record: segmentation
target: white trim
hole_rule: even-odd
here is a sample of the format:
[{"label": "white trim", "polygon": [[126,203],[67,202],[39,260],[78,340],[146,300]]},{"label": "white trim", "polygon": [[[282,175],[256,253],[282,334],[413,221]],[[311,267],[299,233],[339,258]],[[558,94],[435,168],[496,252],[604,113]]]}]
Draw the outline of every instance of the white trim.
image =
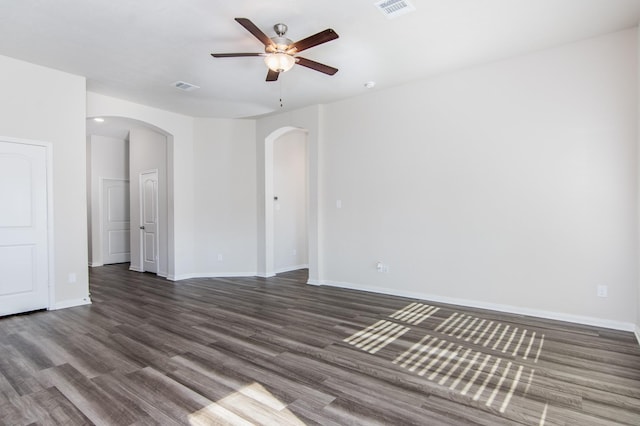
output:
[{"label": "white trim", "polygon": [[313,279],[308,279],[307,284],[309,285],[313,285],[318,286],[323,285],[322,281]]},{"label": "white trim", "polygon": [[142,268],[136,265],[130,264],[129,270],[131,271],[138,272],[145,272]]},{"label": "white trim", "polygon": [[632,331],[636,330],[636,326],[632,323],[611,320],[593,317],[575,315],[564,313],[532,309],[509,305],[495,304],[479,301],[447,297],[424,293],[399,291],[395,289],[373,287],[362,285],[342,282],[324,281],[318,281],[316,285],[323,285],[390,295],[417,299],[483,309],[515,314],[531,316],[541,318],[568,322],[625,331]]},{"label": "white trim", "polygon": [[640,346],[640,326],[636,326],[635,331],[634,333],[637,340]]},{"label": "white trim", "polygon": [[76,299],[59,302],[49,308],[48,310],[56,310],[69,308],[86,305],[90,305],[92,303],[90,297],[88,296],[81,299]]},{"label": "white trim", "polygon": [[298,265],[281,268],[275,270],[275,274],[276,274],[293,271],[301,269],[308,269],[309,265],[307,264],[300,264],[302,265]]},{"label": "white trim", "polygon": [[40,142],[46,147],[47,155],[47,215],[48,217],[47,222],[48,234],[47,238],[48,242],[49,258],[49,307],[55,304],[55,292],[56,288],[55,273],[55,265],[54,216],[53,175],[53,144],[46,142]]},{"label": "white trim", "polygon": [[193,273],[174,275],[169,275],[165,278],[172,281],[178,281],[187,279],[200,278],[221,278],[244,277],[254,277],[258,276],[256,272],[211,272],[207,273]]},{"label": "white trim", "polygon": [[95,262],[97,263],[89,262],[89,267],[100,267],[105,265],[103,263]]},{"label": "white trim", "polygon": [[257,277],[266,278],[270,278],[275,276],[276,274],[273,272],[268,272],[266,273],[257,273],[256,275]]}]

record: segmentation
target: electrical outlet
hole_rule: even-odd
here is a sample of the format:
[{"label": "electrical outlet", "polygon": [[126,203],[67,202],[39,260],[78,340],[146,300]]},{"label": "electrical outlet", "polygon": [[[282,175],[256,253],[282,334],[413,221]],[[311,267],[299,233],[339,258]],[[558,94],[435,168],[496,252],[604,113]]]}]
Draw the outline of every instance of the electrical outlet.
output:
[{"label": "electrical outlet", "polygon": [[608,297],[608,286],[604,285],[598,285],[597,288],[597,296],[605,298]]},{"label": "electrical outlet", "polygon": [[68,278],[68,283],[76,283],[77,281],[77,277],[76,273],[69,273]]},{"label": "electrical outlet", "polygon": [[297,254],[297,249],[293,249],[292,252],[292,256],[296,256]]},{"label": "electrical outlet", "polygon": [[388,273],[389,271],[389,266],[379,261],[376,264],[377,271],[383,273]]},{"label": "electrical outlet", "polygon": [[223,259],[223,255],[222,254],[218,254],[217,256],[217,260],[220,261],[224,260]]}]

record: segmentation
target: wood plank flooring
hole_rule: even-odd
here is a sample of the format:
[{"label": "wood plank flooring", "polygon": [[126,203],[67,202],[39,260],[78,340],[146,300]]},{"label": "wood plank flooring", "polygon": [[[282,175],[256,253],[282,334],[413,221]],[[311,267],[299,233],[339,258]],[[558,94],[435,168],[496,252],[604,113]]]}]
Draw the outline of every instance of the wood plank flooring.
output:
[{"label": "wood plank flooring", "polygon": [[307,271],[297,271],[270,278],[191,279],[174,283],[151,275],[127,271],[128,265],[114,265],[90,269],[92,306],[0,318],[0,425],[62,424],[133,425],[221,424],[422,425],[620,425],[640,425],[640,349],[632,333],[622,332],[350,290],[305,285]]}]

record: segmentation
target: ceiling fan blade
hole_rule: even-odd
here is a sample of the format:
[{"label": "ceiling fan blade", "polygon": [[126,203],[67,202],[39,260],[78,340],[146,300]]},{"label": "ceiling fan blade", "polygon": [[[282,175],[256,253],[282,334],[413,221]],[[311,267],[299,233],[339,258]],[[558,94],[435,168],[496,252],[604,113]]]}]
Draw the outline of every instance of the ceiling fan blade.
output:
[{"label": "ceiling fan blade", "polygon": [[339,38],[338,34],[332,29],[327,29],[323,31],[296,42],[289,46],[288,50],[295,49],[296,52],[300,52],[307,49],[327,42]]},{"label": "ceiling fan blade", "polygon": [[255,37],[262,42],[265,46],[269,46],[273,45],[273,41],[253,23],[253,22],[246,18],[235,18],[236,21],[241,25]]},{"label": "ceiling fan blade", "polygon": [[324,64],[300,57],[295,57],[297,64],[329,75],[333,75],[338,72],[338,69]]},{"label": "ceiling fan blade", "polygon": [[277,81],[278,78],[280,73],[276,71],[269,69],[268,72],[266,79],[267,82],[276,81]]},{"label": "ceiling fan blade", "polygon": [[251,57],[262,56],[266,56],[266,54],[264,53],[211,53],[211,57],[212,56],[216,58],[239,57]]}]

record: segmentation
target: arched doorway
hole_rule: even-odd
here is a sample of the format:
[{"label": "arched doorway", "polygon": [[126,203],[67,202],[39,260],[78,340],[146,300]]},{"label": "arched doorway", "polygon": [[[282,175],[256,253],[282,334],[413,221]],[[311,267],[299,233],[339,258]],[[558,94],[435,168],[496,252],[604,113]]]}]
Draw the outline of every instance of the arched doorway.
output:
[{"label": "arched doorway", "polygon": [[[172,134],[142,121],[120,117],[101,117],[105,121],[96,125],[92,118],[87,118],[87,153],[89,254],[90,266],[98,266],[108,263],[131,262],[130,270],[147,271],[166,277],[172,273],[174,263],[170,253],[173,236],[173,223],[170,219],[171,207],[169,193],[172,187],[172,165],[171,158]],[[143,229],[144,211],[143,176],[148,177],[153,170],[156,182],[153,214],[157,223],[151,238]]]},{"label": "arched doorway", "polygon": [[274,272],[278,273],[308,268],[308,231],[307,227],[308,205],[308,161],[306,132],[295,129],[282,135],[274,141],[273,168],[273,189],[274,193],[273,202],[274,236]]},{"label": "arched doorway", "polygon": [[[279,272],[308,267],[309,245],[309,200],[311,193],[316,193],[309,186],[309,166],[310,160],[308,142],[308,130],[300,128],[287,126],[276,130],[265,138],[264,191],[265,210],[264,221],[265,243],[264,262],[264,276],[272,276]],[[298,180],[295,182],[287,181],[292,179]]]}]

